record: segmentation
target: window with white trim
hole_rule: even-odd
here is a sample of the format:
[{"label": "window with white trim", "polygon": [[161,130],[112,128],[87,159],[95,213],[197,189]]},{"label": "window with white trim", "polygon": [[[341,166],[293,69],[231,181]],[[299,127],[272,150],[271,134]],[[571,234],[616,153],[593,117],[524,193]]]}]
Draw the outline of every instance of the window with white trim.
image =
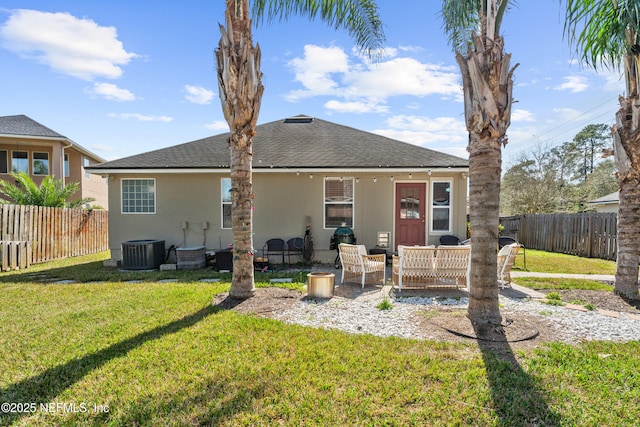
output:
[{"label": "window with white trim", "polygon": [[69,161],[69,155],[68,153],[64,153],[64,175],[65,177],[69,177],[70,176]]},{"label": "window with white trim", "polygon": [[451,181],[432,181],[431,202],[431,231],[436,232],[451,232]]},{"label": "window with white trim", "polygon": [[121,179],[122,213],[131,213],[152,214],[156,213],[156,202],[155,179]]},{"label": "window with white trim", "polygon": [[[90,159],[89,158],[85,156],[83,160],[83,167],[85,168],[87,167],[91,165]],[[85,169],[84,174],[85,178],[88,179],[89,179],[91,174]]]},{"label": "window with white trim", "polygon": [[349,227],[353,227],[354,195],[354,178],[325,177],[324,184],[324,228],[337,228],[344,224]]},{"label": "window with white trim", "polygon": [[12,151],[12,155],[11,168],[12,172],[20,172],[29,173],[29,167],[28,152],[24,151]]},{"label": "window with white trim", "polygon": [[223,229],[232,229],[232,219],[231,186],[231,178],[221,178],[221,215],[222,219],[221,223]]},{"label": "window with white trim", "polygon": [[49,175],[49,154],[45,152],[33,152],[32,157],[32,165],[33,175]]}]

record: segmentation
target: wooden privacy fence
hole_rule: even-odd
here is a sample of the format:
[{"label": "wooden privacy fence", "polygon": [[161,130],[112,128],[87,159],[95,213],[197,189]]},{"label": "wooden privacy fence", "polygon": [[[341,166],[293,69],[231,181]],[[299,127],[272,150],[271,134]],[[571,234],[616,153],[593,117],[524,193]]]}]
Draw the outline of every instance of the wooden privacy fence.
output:
[{"label": "wooden privacy fence", "polygon": [[14,205],[4,205],[0,206],[0,246],[2,265],[2,271],[28,267],[31,264],[61,258],[84,255],[108,250],[108,212],[103,210],[95,210],[56,208],[36,206]]},{"label": "wooden privacy fence", "polygon": [[527,248],[610,260],[616,260],[616,244],[617,226],[616,213],[577,213],[575,214],[528,214],[501,218],[500,223],[504,226],[503,235],[514,237]]}]

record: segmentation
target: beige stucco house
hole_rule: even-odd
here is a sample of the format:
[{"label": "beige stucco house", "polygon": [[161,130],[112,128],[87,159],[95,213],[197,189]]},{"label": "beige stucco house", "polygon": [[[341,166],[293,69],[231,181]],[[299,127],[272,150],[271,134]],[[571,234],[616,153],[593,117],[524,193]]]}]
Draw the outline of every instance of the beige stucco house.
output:
[{"label": "beige stucco house", "polygon": [[587,205],[589,208],[593,208],[596,212],[607,213],[617,213],[619,204],[619,193],[620,192],[616,191],[605,196],[589,201]]},{"label": "beige stucco house", "polygon": [[0,179],[7,180],[12,179],[10,175],[11,171],[23,171],[29,174],[36,184],[40,184],[45,176],[51,176],[64,182],[80,182],[79,190],[71,199],[78,199],[91,197],[96,200],[92,205],[108,209],[108,192],[106,180],[96,175],[92,175],[85,171],[85,167],[104,162],[105,160],[66,137],[54,131],[24,115],[0,116]]},{"label": "beige stucco house", "polygon": [[[254,140],[253,170],[254,202],[253,221],[254,247],[259,254],[267,239],[302,237],[309,217],[314,244],[314,261],[332,262],[337,254],[330,247],[330,241],[337,227],[344,223],[352,229],[358,242],[372,248],[379,244],[379,233],[388,233],[390,252],[400,244],[437,244],[440,236],[450,234],[464,238],[466,234],[466,207],[468,160],[315,118],[303,115],[259,125]],[[166,246],[186,247],[203,246],[212,251],[227,248],[232,241],[228,133],[91,166],[88,171],[109,179],[109,237],[112,261],[122,260],[121,243],[132,240],[164,240]]]}]

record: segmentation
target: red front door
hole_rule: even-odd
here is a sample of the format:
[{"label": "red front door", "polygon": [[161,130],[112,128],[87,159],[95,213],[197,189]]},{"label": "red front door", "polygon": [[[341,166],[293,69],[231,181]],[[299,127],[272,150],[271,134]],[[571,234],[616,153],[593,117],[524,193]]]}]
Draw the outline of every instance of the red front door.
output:
[{"label": "red front door", "polygon": [[398,245],[405,245],[412,246],[425,244],[425,231],[426,219],[425,215],[426,195],[426,184],[422,183],[396,183],[396,190],[395,213],[396,218],[395,243],[397,248]]}]

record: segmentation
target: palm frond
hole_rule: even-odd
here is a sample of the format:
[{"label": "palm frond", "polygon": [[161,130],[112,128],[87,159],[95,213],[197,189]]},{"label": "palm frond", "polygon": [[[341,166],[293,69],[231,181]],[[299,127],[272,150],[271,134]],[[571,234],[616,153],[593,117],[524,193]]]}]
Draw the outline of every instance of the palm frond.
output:
[{"label": "palm frond", "polygon": [[638,36],[640,32],[640,5],[637,0],[619,0],[615,1],[587,0],[566,0],[566,19],[564,29],[564,35],[573,46],[577,55],[588,65],[596,69],[602,67],[612,69],[619,69],[625,56],[632,54],[637,55],[635,51],[640,43]]},{"label": "palm frond", "polygon": [[345,29],[361,49],[371,56],[380,51],[385,38],[383,27],[376,2],[372,0],[254,0],[252,8],[252,15],[258,23],[271,23],[275,21],[286,21],[292,16],[306,16],[312,20],[319,18],[335,29]]},{"label": "palm frond", "polygon": [[483,1],[479,0],[464,1],[450,0],[443,0],[443,4],[441,14],[443,21],[443,30],[449,37],[449,41],[455,52],[465,52],[471,42],[473,34],[479,32],[482,10],[482,5]]},{"label": "palm frond", "polygon": [[[64,207],[67,199],[77,192],[79,188],[79,182],[72,182],[64,185],[62,181],[49,176],[45,177],[40,185],[37,185],[29,175],[23,172],[12,172],[10,176],[15,180],[15,184],[9,181],[0,180],[0,193],[5,199],[14,204],[55,207]],[[86,203],[86,201],[80,204]]]},{"label": "palm frond", "polygon": [[462,53],[466,51],[472,40],[473,34],[478,34],[485,30],[481,26],[489,14],[493,16],[494,28],[491,29],[492,33],[487,35],[493,38],[499,36],[502,20],[504,15],[511,7],[517,5],[516,1],[512,0],[443,0],[441,15],[443,22],[443,30],[449,37],[449,41],[454,51]]}]

